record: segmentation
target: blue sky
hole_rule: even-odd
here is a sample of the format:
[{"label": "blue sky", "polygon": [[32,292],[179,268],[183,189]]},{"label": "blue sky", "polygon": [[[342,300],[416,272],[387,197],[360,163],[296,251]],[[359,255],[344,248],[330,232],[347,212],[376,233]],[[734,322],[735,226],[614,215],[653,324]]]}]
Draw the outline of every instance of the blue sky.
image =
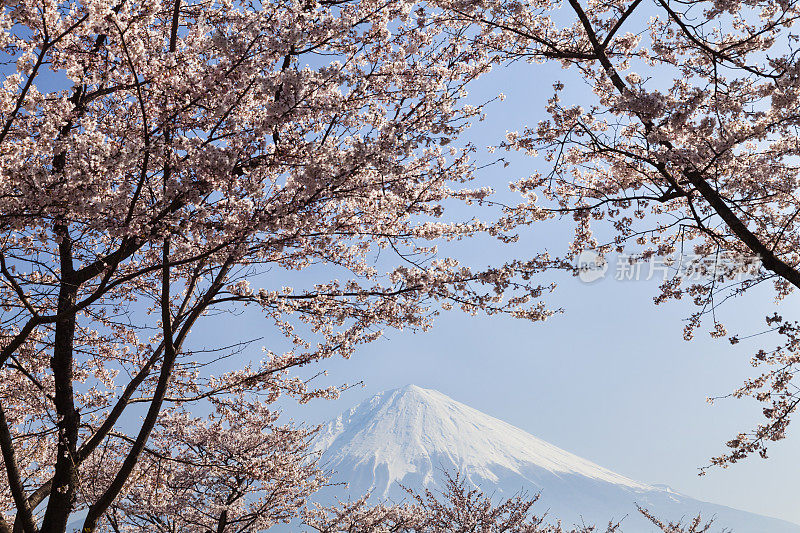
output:
[{"label": "blue sky", "polygon": [[[556,445],[640,481],[665,484],[694,497],[800,523],[795,484],[800,477],[800,437],[790,429],[789,439],[772,446],[769,460],[754,459],[698,477],[698,468],[724,449],[724,442],[740,431],[750,429],[759,419],[759,407],[753,401],[726,399],[710,405],[705,398],[729,393],[754,372],[748,360],[763,338],[745,341],[734,347],[701,331],[693,342],[682,339],[683,320],[694,310],[690,302],[673,302],[655,307],[656,281],[615,281],[612,267],[605,279],[588,285],[565,275],[556,275],[557,291],[548,297],[553,307],[563,307],[565,312],[544,323],[532,324],[506,318],[470,317],[454,312],[442,316],[433,331],[422,334],[390,331],[385,338],[360,350],[350,361],[332,360],[308,371],[329,370],[325,383],[364,381],[364,386],[349,390],[337,401],[317,401],[305,406],[286,405],[286,415],[312,423],[324,421],[377,392],[411,383],[439,390],[453,398],[517,426]],[[495,71],[472,90],[475,102],[503,91],[508,99],[490,105],[486,121],[466,133],[479,146],[497,144],[507,130],[518,130],[543,118],[543,107],[557,77],[567,82],[567,93],[578,99],[589,92],[579,79],[557,67],[520,63]],[[721,314],[733,331],[745,334],[764,330],[764,317],[775,309],[772,292],[762,289],[722,307]],[[533,252],[561,243],[569,233],[569,225],[556,223],[524,233],[520,246]],[[485,170],[496,187],[543,167],[543,160],[515,157],[510,167],[495,166]],[[243,335],[257,336],[258,319],[244,317],[236,322]],[[785,317],[798,314],[798,297],[792,296],[776,307]],[[486,254],[473,243],[461,251],[478,260]]]},{"label": "blue sky", "polygon": [[709,406],[706,396],[724,394],[734,389],[749,372],[747,342],[734,347],[703,334],[690,343],[681,339],[683,306],[654,307],[650,302],[652,284],[607,280],[588,286],[565,280],[555,298],[567,306],[566,312],[544,323],[532,324],[506,319],[473,318],[453,313],[443,318],[432,332],[417,335],[398,333],[365,348],[349,361],[329,361],[325,365],[330,383],[363,379],[364,386],[348,390],[338,402],[320,401],[304,406],[287,405],[287,414],[313,423],[327,419],[377,392],[410,383],[439,390],[457,400],[517,426],[556,445],[640,481],[665,484],[700,499],[800,522],[794,481],[800,477],[800,441],[794,434],[772,448],[769,460],[754,459],[725,470],[717,469],[699,478],[696,469],[722,450],[725,441],[757,420],[758,409],[744,401],[723,400]]}]

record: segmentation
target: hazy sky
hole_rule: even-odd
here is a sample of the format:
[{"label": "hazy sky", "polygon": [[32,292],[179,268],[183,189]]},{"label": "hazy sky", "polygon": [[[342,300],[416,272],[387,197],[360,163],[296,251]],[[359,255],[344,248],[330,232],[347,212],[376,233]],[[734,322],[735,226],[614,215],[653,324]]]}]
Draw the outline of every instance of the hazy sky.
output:
[{"label": "hazy sky", "polygon": [[[305,406],[287,405],[286,415],[313,423],[328,419],[375,393],[410,383],[438,390],[477,409],[504,420],[558,446],[636,480],[665,484],[694,497],[800,523],[796,484],[800,476],[800,436],[790,428],[790,438],[772,447],[769,461],[754,459],[698,478],[698,468],[723,450],[725,441],[758,421],[759,409],[755,402],[729,399],[710,406],[705,397],[729,394],[753,371],[748,362],[760,339],[731,346],[726,340],[712,340],[705,330],[692,343],[682,340],[683,321],[694,309],[689,302],[675,302],[656,307],[651,300],[657,294],[655,281],[615,281],[612,268],[606,279],[588,285],[568,276],[557,277],[559,288],[548,300],[566,312],[544,323],[532,324],[504,318],[470,317],[454,312],[442,317],[433,331],[423,334],[391,331],[385,339],[361,349],[353,359],[329,361],[308,371],[330,370],[319,384],[364,381],[365,386],[348,390],[339,401],[317,401]],[[543,106],[556,75],[568,81],[571,75],[557,68],[520,64],[496,71],[474,91],[476,99],[504,91],[507,101],[490,106],[487,120],[467,134],[480,146],[497,143],[506,130],[515,130],[541,119]],[[720,313],[743,334],[764,330],[764,317],[772,308],[772,295],[768,290],[725,304]],[[263,325],[257,317],[247,314],[203,330],[201,337],[258,336]],[[510,167],[487,169],[497,188],[544,165],[542,160],[516,158]],[[522,245],[532,252],[556,242],[567,225],[556,225],[523,235]],[[797,315],[799,301],[795,295],[778,306],[784,316]],[[484,250],[474,246],[466,255],[485,260]]]},{"label": "hazy sky", "polygon": [[567,307],[566,313],[545,323],[531,324],[510,320],[447,316],[433,332],[417,335],[395,334],[362,350],[351,360],[326,363],[331,383],[362,378],[366,385],[345,392],[340,400],[287,409],[294,417],[316,423],[331,417],[375,393],[409,383],[439,390],[455,399],[519,427],[540,438],[638,481],[666,484],[693,497],[799,522],[796,482],[800,477],[800,439],[795,435],[772,447],[769,460],[754,459],[698,478],[696,469],[723,449],[725,441],[757,420],[757,409],[746,401],[724,400],[709,406],[707,395],[722,395],[734,389],[748,372],[749,351],[703,335],[691,343],[681,340],[681,306],[655,307],[649,303],[653,287],[608,280],[586,288],[562,283],[560,299]]}]

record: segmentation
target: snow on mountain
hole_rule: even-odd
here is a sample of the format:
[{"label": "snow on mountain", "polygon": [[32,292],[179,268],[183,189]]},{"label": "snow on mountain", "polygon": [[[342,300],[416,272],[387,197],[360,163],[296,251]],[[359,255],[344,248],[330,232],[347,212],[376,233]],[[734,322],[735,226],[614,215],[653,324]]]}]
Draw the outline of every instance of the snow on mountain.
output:
[{"label": "snow on mountain", "polygon": [[318,499],[322,503],[332,503],[336,498],[357,497],[367,492],[398,502],[407,497],[400,484],[416,490],[440,488],[444,472],[461,473],[471,483],[497,498],[506,498],[523,491],[529,494],[542,493],[536,509],[569,525],[581,523],[601,525],[622,518],[623,533],[653,532],[654,528],[640,516],[635,507],[636,502],[664,519],[690,519],[700,512],[707,518],[715,517],[716,531],[725,527],[737,533],[800,533],[799,525],[689,498],[666,487],[637,482],[556,447],[517,428],[456,401],[439,392],[409,385],[402,388],[383,392],[351,409],[325,425],[315,440],[314,447],[322,453],[322,466],[334,472],[333,481],[348,483],[346,490],[339,486],[322,492]]}]

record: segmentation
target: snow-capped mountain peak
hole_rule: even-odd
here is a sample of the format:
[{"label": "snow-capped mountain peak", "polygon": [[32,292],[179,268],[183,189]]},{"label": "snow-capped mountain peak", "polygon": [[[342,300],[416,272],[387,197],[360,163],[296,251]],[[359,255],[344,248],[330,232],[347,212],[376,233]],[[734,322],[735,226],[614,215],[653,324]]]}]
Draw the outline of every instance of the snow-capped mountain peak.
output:
[{"label": "snow-capped mountain peak", "polygon": [[326,425],[317,442],[320,449],[327,450],[326,456],[331,460],[346,457],[357,460],[358,464],[373,463],[386,466],[390,484],[423,469],[436,471],[436,461],[446,457],[462,470],[491,481],[497,481],[495,470],[499,467],[521,474],[522,470],[533,465],[555,474],[572,474],[642,490],[653,488],[617,474],[539,439],[511,425],[454,400],[439,392],[414,385],[379,393]]},{"label": "snow-capped mountain peak", "polygon": [[376,394],[326,424],[315,439],[314,447],[322,452],[321,465],[333,473],[332,481],[347,483],[345,492],[340,484],[320,493],[316,501],[327,505],[348,497],[357,498],[368,492],[378,499],[403,500],[408,496],[401,485],[417,491],[441,488],[445,472],[462,475],[468,482],[499,498],[505,498],[524,492],[531,494],[542,493],[537,509],[568,525],[583,523],[605,524],[624,517],[622,531],[626,533],[655,532],[654,527],[637,512],[636,503],[665,520],[689,519],[700,513],[707,518],[715,517],[717,529],[728,528],[738,533],[800,533],[799,525],[714,504],[698,501],[666,487],[637,482],[552,445],[520,429],[454,400],[439,392],[412,385]]}]

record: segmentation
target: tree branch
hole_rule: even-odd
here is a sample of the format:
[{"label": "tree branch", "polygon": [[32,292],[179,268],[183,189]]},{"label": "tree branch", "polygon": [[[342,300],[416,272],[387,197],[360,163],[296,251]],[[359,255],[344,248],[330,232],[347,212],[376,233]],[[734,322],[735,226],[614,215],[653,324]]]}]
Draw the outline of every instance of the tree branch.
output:
[{"label": "tree branch", "polygon": [[3,407],[0,404],[0,450],[2,450],[3,461],[5,465],[10,488],[17,510],[18,515],[21,519],[23,533],[38,533],[32,511],[25,494],[21,476],[16,459],[10,428],[7,422]]}]

